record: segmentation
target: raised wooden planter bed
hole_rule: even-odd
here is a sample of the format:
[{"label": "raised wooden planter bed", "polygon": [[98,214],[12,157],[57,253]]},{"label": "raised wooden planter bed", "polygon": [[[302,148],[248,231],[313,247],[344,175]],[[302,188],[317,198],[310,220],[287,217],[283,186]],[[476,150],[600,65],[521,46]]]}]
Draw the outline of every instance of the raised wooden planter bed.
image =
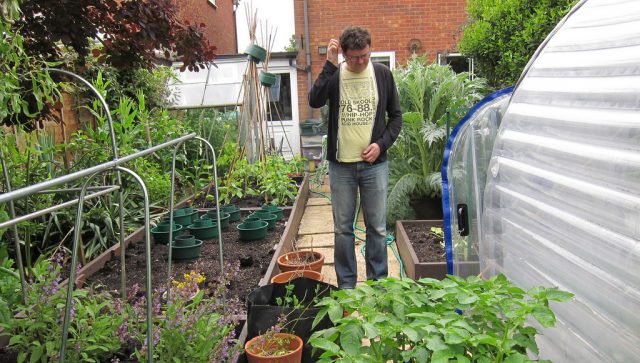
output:
[{"label": "raised wooden planter bed", "polygon": [[[411,242],[405,230],[405,226],[415,225],[422,226],[426,229],[433,227],[443,228],[443,220],[398,220],[396,223],[396,240],[397,248],[404,265],[406,276],[414,280],[426,277],[438,279],[443,279],[447,273],[447,266],[446,261],[438,262],[421,262],[415,251]],[[457,264],[454,270],[456,275],[463,277],[473,275],[477,275],[479,271],[479,263],[475,261],[462,261]]]},{"label": "raised wooden planter bed", "polygon": [[[259,286],[263,286],[270,282],[271,277],[279,273],[276,261],[278,257],[282,254],[292,250],[293,242],[296,236],[302,216],[304,212],[305,205],[309,192],[309,186],[308,179],[305,177],[292,207],[284,207],[285,211],[289,213],[289,217],[285,225],[285,229],[277,246],[274,254],[266,273],[260,280]],[[119,257],[123,250],[121,244],[117,243],[85,265],[77,272],[75,283],[75,288],[81,288],[89,277],[101,270],[109,260]],[[145,228],[141,227],[129,235],[124,240],[124,249],[133,243],[138,243],[144,240],[145,234]],[[181,208],[186,206],[193,200],[193,196],[175,204],[174,208]],[[9,336],[0,337],[0,349],[8,344]],[[239,337],[240,343],[243,344],[246,337],[246,329],[244,326]],[[260,206],[255,208],[240,208],[244,211],[252,211],[260,209]],[[68,283],[68,278],[60,283],[61,288],[65,288]],[[199,209],[199,211],[205,211],[208,209]]]},{"label": "raised wooden planter bed", "polygon": [[443,220],[398,220],[396,223],[396,242],[397,248],[404,265],[406,276],[415,280],[421,278],[428,277],[438,279],[443,279],[447,273],[447,266],[446,261],[438,262],[420,262],[419,258],[416,254],[411,242],[404,228],[405,225],[419,225],[425,228],[437,227],[442,228],[443,224]]},{"label": "raised wooden planter bed", "polygon": [[[280,272],[277,263],[278,257],[293,250],[293,246],[304,212],[309,193],[309,181],[307,176],[305,176],[295,200],[287,221],[285,229],[277,246],[275,252],[264,276],[260,281],[259,286],[263,286],[270,283],[271,278]],[[247,326],[245,324],[238,338],[240,344],[244,346],[247,336]],[[246,356],[242,353],[237,362],[246,362]]]}]

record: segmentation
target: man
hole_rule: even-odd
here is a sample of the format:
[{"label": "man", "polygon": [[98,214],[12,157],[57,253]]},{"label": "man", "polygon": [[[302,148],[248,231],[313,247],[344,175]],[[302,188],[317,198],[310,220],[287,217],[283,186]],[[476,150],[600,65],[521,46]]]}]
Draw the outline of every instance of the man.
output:
[{"label": "man", "polygon": [[[327,49],[327,59],[321,72],[309,93],[309,105],[317,109],[329,102],[328,141],[327,158],[329,162],[329,169],[335,237],[334,262],[339,289],[355,288],[357,274],[354,227],[353,229],[358,189],[366,228],[366,241],[365,254],[367,279],[374,280],[388,276],[386,240],[386,201],[388,185],[388,173],[387,150],[397,138],[402,125],[402,117],[396,86],[390,70],[382,64],[370,62],[371,38],[367,29],[353,26],[344,30],[339,41],[330,39]],[[345,62],[338,64],[338,53],[343,52]]]}]

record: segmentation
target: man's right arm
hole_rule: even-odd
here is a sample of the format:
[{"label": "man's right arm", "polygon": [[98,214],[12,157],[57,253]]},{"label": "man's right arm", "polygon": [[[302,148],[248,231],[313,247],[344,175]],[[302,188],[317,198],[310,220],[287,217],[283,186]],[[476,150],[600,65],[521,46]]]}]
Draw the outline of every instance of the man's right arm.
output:
[{"label": "man's right arm", "polygon": [[327,60],[319,76],[309,92],[309,105],[314,108],[319,108],[325,105],[329,97],[329,86],[330,80],[334,73],[336,72],[338,63],[338,55],[340,51],[340,44],[338,40],[331,38],[327,46]]},{"label": "man's right arm", "polygon": [[330,80],[334,73],[336,72],[337,68],[332,62],[326,61],[320,74],[313,85],[309,93],[308,97],[309,105],[314,108],[319,108],[325,105],[329,97],[329,86]]}]

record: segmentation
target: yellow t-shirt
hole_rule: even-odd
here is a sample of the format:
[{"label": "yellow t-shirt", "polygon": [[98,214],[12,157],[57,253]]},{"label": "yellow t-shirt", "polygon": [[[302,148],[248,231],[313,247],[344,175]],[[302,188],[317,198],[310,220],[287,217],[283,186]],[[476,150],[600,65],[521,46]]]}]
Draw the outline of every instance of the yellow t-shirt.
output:
[{"label": "yellow t-shirt", "polygon": [[370,143],[378,101],[377,86],[373,66],[370,61],[367,68],[360,73],[355,73],[348,70],[344,62],[340,71],[340,104],[338,124],[337,161],[342,162],[355,162],[362,161],[362,152]]}]

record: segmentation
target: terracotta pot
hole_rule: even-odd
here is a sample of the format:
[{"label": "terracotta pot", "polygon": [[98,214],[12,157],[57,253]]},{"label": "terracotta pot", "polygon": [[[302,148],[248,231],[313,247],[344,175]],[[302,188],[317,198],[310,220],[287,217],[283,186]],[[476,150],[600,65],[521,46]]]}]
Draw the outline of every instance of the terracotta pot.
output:
[{"label": "terracotta pot", "polygon": [[[285,355],[273,356],[267,356],[257,355],[257,350],[255,347],[256,344],[260,344],[259,340],[264,339],[262,335],[254,337],[245,344],[245,350],[248,362],[251,363],[278,362],[276,363],[301,363],[303,342],[300,337],[291,334],[283,333],[275,333],[276,338],[281,339],[289,338],[287,349],[291,352]],[[269,347],[269,341],[264,344]]]},{"label": "terracotta pot", "polygon": [[[296,251],[287,253],[278,257],[277,262],[278,266],[282,272],[298,270],[310,270],[320,272],[324,263],[324,255],[317,251],[305,250]],[[313,260],[313,262],[305,264],[301,264],[300,261],[306,259]]]},{"label": "terracotta pot", "polygon": [[271,283],[287,283],[292,280],[300,277],[304,277],[312,279],[323,282],[323,277],[321,273],[316,271],[308,270],[294,270],[292,271],[283,272],[276,275],[271,278]]}]

